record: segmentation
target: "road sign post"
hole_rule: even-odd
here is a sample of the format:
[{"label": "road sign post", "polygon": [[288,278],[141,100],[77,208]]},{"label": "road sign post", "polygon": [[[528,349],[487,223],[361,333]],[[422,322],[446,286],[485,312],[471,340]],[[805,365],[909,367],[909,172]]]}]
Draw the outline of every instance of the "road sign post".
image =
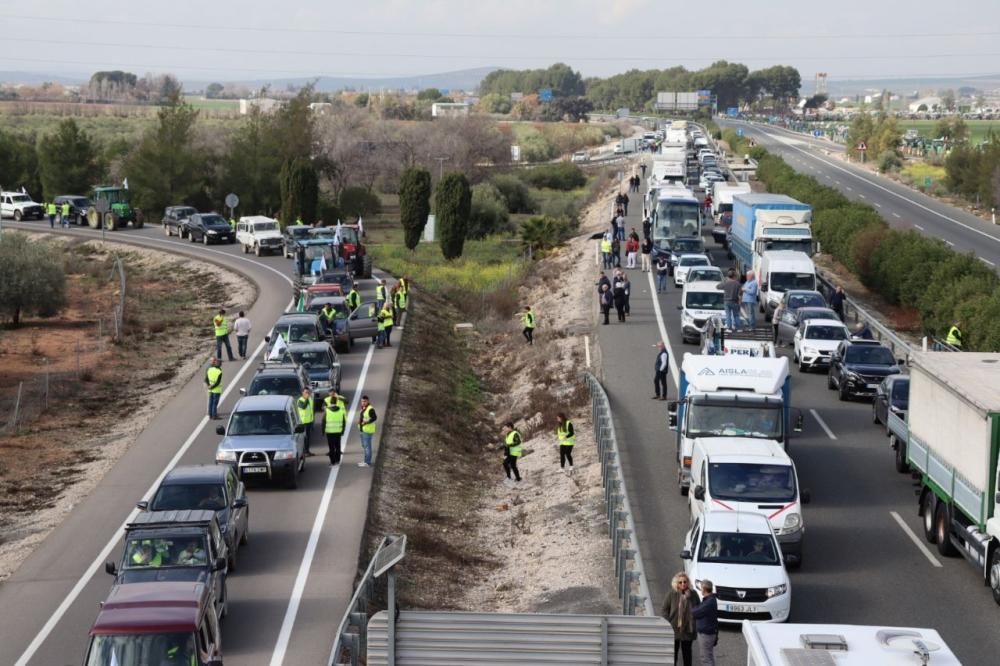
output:
[{"label": "road sign post", "polygon": [[239,197],[234,193],[229,193],[225,198],[225,204],[229,209],[230,215],[230,219],[233,219],[233,212],[235,208],[239,206]]},{"label": "road sign post", "polygon": [[99,215],[99,221],[101,229],[102,241],[103,243],[106,239],[106,224],[105,215],[110,211],[110,203],[105,199],[100,199],[95,202],[95,208]]},{"label": "road sign post", "polygon": [[861,153],[862,163],[865,163],[866,157],[867,146],[865,142],[860,142],[857,147],[857,150]]}]

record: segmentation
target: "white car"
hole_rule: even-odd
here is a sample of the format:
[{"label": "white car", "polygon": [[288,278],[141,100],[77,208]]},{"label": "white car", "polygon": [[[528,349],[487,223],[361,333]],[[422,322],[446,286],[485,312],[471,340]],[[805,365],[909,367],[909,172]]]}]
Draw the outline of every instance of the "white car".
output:
[{"label": "white car", "polygon": [[711,265],[707,256],[703,254],[695,254],[682,254],[678,257],[677,262],[674,268],[674,282],[676,287],[681,288],[685,282],[688,272],[692,267],[701,266],[707,266]]},{"label": "white car", "polygon": [[723,275],[721,269],[715,266],[699,266],[690,268],[686,277],[686,283],[701,282],[709,282],[716,284],[723,281]]},{"label": "white car", "polygon": [[258,256],[267,253],[278,253],[283,252],[283,237],[277,220],[264,216],[248,216],[240,218],[237,224],[236,238],[242,247],[244,253],[252,252]]},{"label": "white car", "polygon": [[707,321],[712,317],[721,315],[724,311],[724,297],[723,292],[718,286],[718,281],[690,282],[684,285],[681,297],[681,303],[678,307],[681,311],[681,337],[683,342],[700,342]]},{"label": "white car", "polygon": [[34,202],[30,196],[21,192],[0,192],[0,218],[9,217],[17,221],[34,218],[37,219],[43,219],[44,215],[44,207],[40,204]]},{"label": "white car", "polygon": [[766,516],[756,513],[741,513],[713,510],[704,513],[694,521],[685,539],[685,545],[681,555],[685,572],[700,595],[700,582],[707,579],[713,583],[717,597],[719,622],[738,624],[745,619],[757,622],[786,622],[789,618],[791,607],[791,584],[785,568],[781,552]]},{"label": "white car", "polygon": [[838,319],[807,319],[801,321],[793,337],[793,360],[798,366],[801,373],[817,367],[829,368],[831,356],[841,341],[850,337],[849,329]]},{"label": "white car", "polygon": [[590,159],[589,153],[585,151],[578,151],[573,154],[571,158],[571,162],[576,163],[584,163],[589,161]]}]

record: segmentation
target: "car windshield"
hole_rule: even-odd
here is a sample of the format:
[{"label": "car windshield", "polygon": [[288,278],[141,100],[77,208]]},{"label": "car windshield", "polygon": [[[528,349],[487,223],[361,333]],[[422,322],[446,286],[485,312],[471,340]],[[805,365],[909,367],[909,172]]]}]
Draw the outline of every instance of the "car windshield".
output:
[{"label": "car windshield", "polygon": [[188,217],[197,213],[196,209],[192,207],[185,208],[175,208],[173,214],[179,218]]},{"label": "car windshield", "polygon": [[221,216],[216,214],[217,215],[202,215],[201,218],[202,222],[207,226],[222,226],[229,227],[229,224],[226,219]]},{"label": "car windshield", "polygon": [[846,329],[842,326],[824,325],[814,325],[806,328],[805,335],[805,339],[818,340],[842,340],[848,337]]},{"label": "car windshield", "polygon": [[687,409],[686,418],[686,438],[721,436],[749,437],[781,440],[783,434],[783,413],[781,405],[776,402],[770,405],[748,405],[744,407],[728,404],[724,405],[699,402],[692,402]]},{"label": "car windshield", "polygon": [[823,308],[819,309],[811,307],[797,309],[796,312],[799,321],[804,321],[812,319],[838,319],[837,315],[831,310],[827,308]]},{"label": "car windshield", "polygon": [[281,335],[288,342],[314,342],[318,341],[316,335],[316,327],[311,324],[301,323],[303,324],[288,324],[276,326],[272,332],[271,337],[273,341],[277,335]]},{"label": "car windshield", "polygon": [[328,353],[317,351],[306,351],[302,352],[290,352],[296,364],[304,365],[308,363],[311,368],[329,368],[332,364]]},{"label": "car windshield", "polygon": [[309,235],[315,238],[320,239],[333,239],[335,236],[335,228],[323,227],[321,228],[317,228],[310,230]]},{"label": "car windshield", "polygon": [[17,203],[28,203],[32,201],[27,195],[19,194],[11,197],[12,202]]},{"label": "car windshield", "polygon": [[826,303],[820,294],[817,293],[813,294],[789,294],[788,298],[787,307],[792,310],[796,310],[803,307],[825,307]]},{"label": "car windshield", "polygon": [[358,244],[358,235],[356,229],[349,227],[342,226],[340,235],[341,237],[341,242],[345,244]]},{"label": "car windshield", "polygon": [[718,282],[722,280],[721,270],[706,268],[694,268],[689,271],[688,277],[688,281],[692,282],[699,281],[711,281]]},{"label": "car windshield", "polygon": [[748,533],[706,532],[702,537],[698,560],[704,562],[740,564],[780,565],[780,561],[771,535]]},{"label": "car windshield", "polygon": [[678,239],[673,242],[673,251],[679,254],[682,253],[698,252],[702,251],[704,247],[703,242],[699,239]]},{"label": "car windshield", "polygon": [[852,345],[846,350],[845,357],[845,362],[850,363],[870,365],[895,365],[895,360],[892,354],[887,348],[879,346],[857,345]]},{"label": "car windshield", "polygon": [[312,229],[306,226],[292,226],[294,227],[289,227],[285,230],[292,238],[297,239],[304,238],[309,236]]},{"label": "car windshield", "polygon": [[690,292],[686,295],[685,302],[685,307],[689,309],[708,310],[724,310],[724,294],[720,292],[711,291],[713,292]]},{"label": "car windshield", "polygon": [[101,634],[93,635],[85,666],[159,666],[163,664],[172,664],[185,665],[191,663],[198,663],[194,632],[178,633]]},{"label": "car windshield", "polygon": [[292,429],[287,414],[282,411],[249,411],[243,412],[239,411],[234,413],[230,421],[228,432],[230,436],[286,435],[291,433]]},{"label": "car windshield", "polygon": [[708,259],[704,257],[681,257],[679,261],[679,266],[689,266],[708,265],[709,263]]},{"label": "car windshield", "polygon": [[718,212],[723,213],[727,213],[732,211],[733,207],[733,203],[723,203],[718,205]]},{"label": "car windshield", "polygon": [[199,509],[218,511],[226,508],[226,503],[223,485],[214,483],[206,483],[202,484],[177,484],[161,485],[149,506],[150,511],[190,510]]},{"label": "car windshield", "polygon": [[123,569],[151,569],[176,566],[184,567],[208,565],[205,535],[201,534],[189,534],[187,535],[172,535],[161,538],[149,538],[129,539],[126,544]]},{"label": "car windshield", "polygon": [[350,314],[345,302],[341,301],[337,302],[321,302],[317,303],[315,300],[310,303],[309,309],[310,311],[320,313],[328,304],[335,312],[335,318],[340,319],[346,319]]},{"label": "car windshield", "polygon": [[253,225],[253,231],[256,233],[267,231],[277,231],[277,225],[272,222],[266,222],[264,223],[257,223]]},{"label": "car windshield", "polygon": [[779,502],[786,503],[796,500],[796,483],[792,467],[787,465],[769,465],[749,463],[710,463],[708,470],[708,477],[710,493],[713,499],[737,501],[760,502]]},{"label": "car windshield", "polygon": [[301,393],[302,387],[301,383],[296,376],[256,376],[247,391],[247,395],[251,396],[260,395],[286,395],[292,397],[296,397]]},{"label": "car windshield", "polygon": [[91,204],[90,200],[86,198],[73,198],[75,199],[69,200],[72,205],[78,208],[88,208]]},{"label": "car windshield", "polygon": [[770,278],[770,289],[776,291],[786,291],[795,289],[810,290],[815,288],[815,275],[811,273],[783,273],[771,273]]}]

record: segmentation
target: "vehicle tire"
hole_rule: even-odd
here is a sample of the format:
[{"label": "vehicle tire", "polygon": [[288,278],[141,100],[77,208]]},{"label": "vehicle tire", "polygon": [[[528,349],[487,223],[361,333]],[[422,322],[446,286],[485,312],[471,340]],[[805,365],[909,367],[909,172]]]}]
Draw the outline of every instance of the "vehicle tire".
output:
[{"label": "vehicle tire", "polygon": [[876,425],[880,424],[880,420],[877,413],[876,402],[877,401],[873,401],[872,406],[872,423]]},{"label": "vehicle tire", "polygon": [[921,502],[922,523],[925,539],[931,544],[936,543],[937,538],[934,521],[935,521],[936,497],[933,492],[927,490]]},{"label": "vehicle tire", "polygon": [[850,397],[845,384],[841,383],[841,385],[838,389],[838,399],[843,402],[848,401]]},{"label": "vehicle tire", "polygon": [[904,442],[900,441],[894,435],[890,435],[890,443],[893,444],[894,452],[894,463],[896,471],[900,473],[907,473],[909,470],[909,466],[906,459],[906,446]]},{"label": "vehicle tire", "polygon": [[19,210],[15,210],[13,214],[13,216],[14,220],[20,222],[22,219],[22,212]]},{"label": "vehicle tire", "polygon": [[934,524],[937,544],[937,549],[940,555],[947,557],[953,556],[957,554],[957,550],[952,542],[950,538],[950,523],[948,505],[942,502],[938,504],[935,514]]},{"label": "vehicle tire", "polygon": [[235,543],[229,550],[227,574],[231,574],[237,570],[237,549]]},{"label": "vehicle tire", "polygon": [[95,207],[90,207],[87,212],[87,224],[93,229],[99,229],[101,225],[101,217]]},{"label": "vehicle tire", "polygon": [[258,257],[262,256],[262,250],[260,245],[256,244],[254,248],[254,254]]},{"label": "vehicle tire", "polygon": [[244,253],[245,254],[249,253],[249,247],[245,244],[241,244],[243,254]]},{"label": "vehicle tire", "polygon": [[172,235],[170,229],[169,225],[164,224],[163,226],[164,232],[167,237],[169,237]]},{"label": "vehicle tire", "polygon": [[363,273],[362,277],[368,279],[372,278],[372,258],[366,255],[363,259]]},{"label": "vehicle tire", "polygon": [[286,481],[285,488],[295,490],[298,486],[298,466],[295,466],[290,473]]},{"label": "vehicle tire", "polygon": [[123,225],[117,213],[111,211],[105,214],[105,228],[110,231],[116,231]]},{"label": "vehicle tire", "polygon": [[205,234],[202,239],[205,246],[209,245],[209,240],[207,234]]},{"label": "vehicle tire", "polygon": [[800,361],[798,364],[798,369],[800,373],[807,373],[809,369],[804,363]]},{"label": "vehicle tire", "polygon": [[828,390],[834,390],[836,387],[833,380],[833,376],[832,372],[828,372],[828,376],[827,385]]},{"label": "vehicle tire", "polygon": [[994,550],[991,556],[990,560],[989,579],[988,577],[989,584],[993,598],[996,604],[1000,605],[1000,548]]},{"label": "vehicle tire", "polygon": [[196,241],[194,233],[190,232],[189,231],[188,236],[189,242],[193,243],[197,242]]}]

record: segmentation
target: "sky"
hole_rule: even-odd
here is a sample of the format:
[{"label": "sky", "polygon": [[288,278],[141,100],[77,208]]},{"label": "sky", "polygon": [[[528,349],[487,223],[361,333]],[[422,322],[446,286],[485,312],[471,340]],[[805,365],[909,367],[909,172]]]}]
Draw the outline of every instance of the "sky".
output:
[{"label": "sky", "polygon": [[693,70],[720,59],[742,62],[753,70],[780,63],[798,67],[805,84],[824,71],[830,80],[887,77],[965,76],[1000,73],[1000,0],[907,0],[840,0],[818,3],[799,0],[716,0],[678,3],[667,0],[276,0],[131,0],[0,0],[0,70],[85,75],[100,69],[122,69],[139,74],[173,73],[183,81],[246,80],[320,76],[389,77],[429,74],[489,66],[519,69],[565,62],[586,76],[605,76],[633,69],[663,68],[680,65]]}]

